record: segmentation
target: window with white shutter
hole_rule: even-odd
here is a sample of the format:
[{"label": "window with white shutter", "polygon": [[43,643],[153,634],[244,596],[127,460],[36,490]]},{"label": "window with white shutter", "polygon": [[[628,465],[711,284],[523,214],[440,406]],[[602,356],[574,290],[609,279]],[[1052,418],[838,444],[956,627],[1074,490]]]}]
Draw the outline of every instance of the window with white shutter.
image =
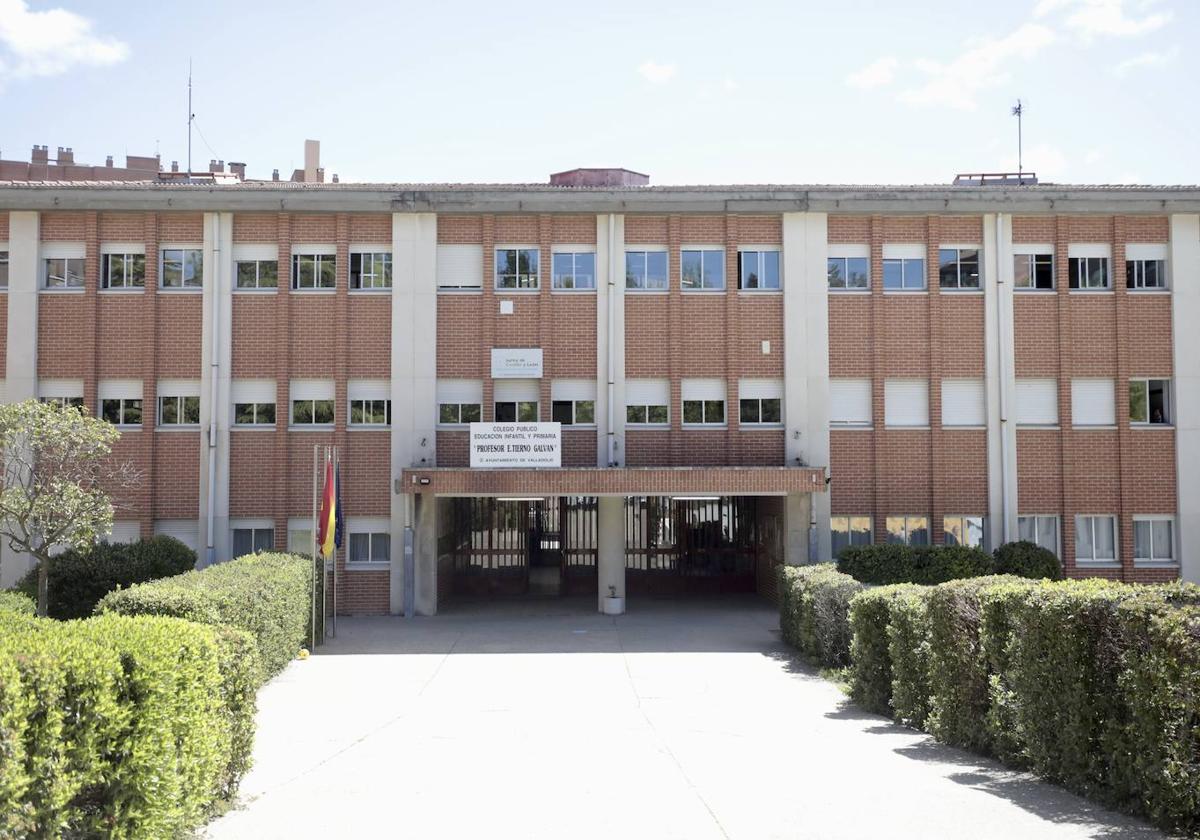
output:
[{"label": "window with white shutter", "polygon": [[438,245],[436,257],[436,276],[439,289],[478,289],[482,288],[483,266],[483,250],[481,245],[457,244],[453,245]]},{"label": "window with white shutter", "polygon": [[885,425],[889,427],[929,427],[929,404],[928,381],[921,379],[890,379],[885,381]]},{"label": "window with white shutter", "polygon": [[871,383],[869,379],[830,379],[830,423],[834,426],[869,426],[872,422],[872,400]]},{"label": "window with white shutter", "polygon": [[1053,426],[1058,424],[1058,394],[1057,381],[1053,379],[1016,379],[1015,406],[1016,421],[1018,425],[1036,425]]},{"label": "window with white shutter", "polygon": [[986,402],[983,379],[943,379],[941,384],[942,392],[942,425],[951,427],[958,426],[977,427],[986,425]]},{"label": "window with white shutter", "polygon": [[1112,379],[1096,379],[1073,379],[1071,384],[1072,388],[1072,422],[1074,426],[1116,426],[1114,383]]}]

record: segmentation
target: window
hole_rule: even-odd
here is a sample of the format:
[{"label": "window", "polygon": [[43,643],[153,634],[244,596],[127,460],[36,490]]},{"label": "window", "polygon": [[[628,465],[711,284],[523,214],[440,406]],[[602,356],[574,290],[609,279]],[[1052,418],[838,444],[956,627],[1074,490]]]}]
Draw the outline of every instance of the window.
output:
[{"label": "window", "polygon": [[871,381],[867,379],[830,379],[830,426],[870,426],[872,422],[872,396]]},{"label": "window", "polygon": [[457,424],[464,424],[481,421],[481,405],[477,403],[439,403],[439,423],[448,425]]},{"label": "window", "polygon": [[831,531],[832,553],[834,558],[838,557],[843,549],[852,545],[869,545],[872,541],[872,533],[871,518],[867,516],[831,516]]},{"label": "window", "polygon": [[177,425],[198,425],[200,421],[200,396],[159,396],[159,405],[158,422],[160,426]]},{"label": "window", "polygon": [[536,248],[497,248],[495,252],[495,288],[500,289],[538,289],[540,285],[539,274],[540,251]]},{"label": "window", "polygon": [[1054,426],[1059,423],[1058,408],[1058,385],[1055,379],[1017,379],[1015,392],[1016,404],[1016,421],[1018,425],[1037,425]]},{"label": "window", "polygon": [[391,422],[391,399],[350,399],[349,425],[362,426],[388,426]]},{"label": "window", "polygon": [[1173,517],[1142,517],[1134,517],[1134,563],[1174,563],[1173,528]]},{"label": "window", "polygon": [[634,425],[667,425],[670,420],[669,406],[670,402],[670,384],[668,380],[628,379],[625,386],[626,414],[626,423]]},{"label": "window", "polygon": [[885,425],[891,427],[929,427],[929,397],[927,380],[907,379],[889,379],[884,382],[885,414]]},{"label": "window", "polygon": [[334,421],[334,407],[335,401],[331,399],[293,399],[292,406],[291,424],[296,426],[305,425],[332,425]]},{"label": "window", "polygon": [[1069,288],[1083,290],[1104,290],[1112,288],[1109,273],[1109,259],[1105,257],[1072,257],[1068,259],[1069,281]]},{"label": "window", "polygon": [[481,245],[439,245],[436,250],[436,276],[439,289],[453,290],[466,289],[477,290],[481,288],[483,276],[483,250]]},{"label": "window", "polygon": [[1036,290],[1054,290],[1054,256],[1049,253],[1039,253],[1035,254],[1014,254],[1014,285],[1015,289]]},{"label": "window", "polygon": [[110,398],[101,399],[101,415],[104,420],[115,425],[127,425],[132,426],[141,425],[142,419],[142,399]]},{"label": "window", "polygon": [[312,535],[312,519],[305,517],[291,517],[288,521],[287,544],[288,553],[310,555],[315,550],[315,542]]},{"label": "window", "polygon": [[276,405],[272,402],[237,402],[235,406],[235,425],[242,426],[265,425],[275,425]]},{"label": "window", "polygon": [[669,405],[653,405],[639,404],[637,405],[627,405],[626,410],[627,415],[626,420],[627,424],[636,425],[665,425],[669,423]]},{"label": "window", "polygon": [[1165,260],[1159,259],[1141,259],[1139,260],[1127,260],[1126,264],[1127,284],[1127,289],[1166,289],[1166,267]]},{"label": "window", "polygon": [[982,548],[984,543],[984,524],[985,520],[983,516],[970,516],[948,515],[943,518],[943,532],[945,545],[952,546],[956,545]]},{"label": "window", "polygon": [[538,401],[502,401],[494,403],[495,422],[537,422],[539,418]]},{"label": "window", "polygon": [[350,532],[348,563],[355,564],[386,564],[390,562],[390,532],[355,532]]},{"label": "window", "polygon": [[1129,379],[1129,414],[1131,423],[1138,424],[1165,425],[1171,423],[1169,398],[1169,379]]},{"label": "window", "polygon": [[145,288],[145,255],[136,253],[107,253],[102,255],[101,287],[107,289]]},{"label": "window", "polygon": [[566,425],[595,424],[594,400],[553,400],[552,405],[552,421]]},{"label": "window", "polygon": [[681,250],[681,287],[685,290],[720,290],[725,288],[724,265],[724,251],[714,249],[710,250]]},{"label": "window", "polygon": [[1018,517],[1018,536],[1020,540],[1031,542],[1052,552],[1057,556],[1059,552],[1059,521],[1057,515],[1024,515]]},{"label": "window", "polygon": [[592,290],[596,289],[595,266],[595,252],[561,252],[552,254],[552,289],[571,289]]},{"label": "window", "polygon": [[883,286],[885,290],[924,290],[926,286],[924,259],[918,258],[884,258],[883,263]]},{"label": "window", "polygon": [[350,254],[350,288],[355,290],[388,289],[392,287],[392,254],[388,252],[355,252]]},{"label": "window", "polygon": [[176,289],[201,288],[203,279],[203,257],[201,249],[188,249],[166,248],[161,251],[162,267],[160,275],[160,286],[165,289]]},{"label": "window", "polygon": [[739,288],[746,290],[780,290],[780,268],[779,261],[780,255],[778,250],[764,250],[752,251],[748,250],[739,252]]},{"label": "window", "polygon": [[777,398],[758,398],[746,399],[739,399],[739,423],[744,424],[782,424],[781,411],[781,400]]},{"label": "window", "polygon": [[942,289],[980,289],[979,256],[979,249],[943,248],[939,250],[939,284]]},{"label": "window", "polygon": [[85,260],[81,258],[67,258],[48,258],[44,260],[44,284],[47,289],[84,288],[84,272]]},{"label": "window", "polygon": [[60,408],[74,408],[82,411],[84,404],[83,396],[74,397],[66,396],[42,396],[38,400],[44,404],[52,404],[56,405]]},{"label": "window", "polygon": [[665,290],[669,287],[667,253],[663,251],[640,250],[642,251],[626,251],[626,288],[634,290]]},{"label": "window", "polygon": [[234,557],[240,557],[259,552],[270,552],[274,550],[274,529],[270,527],[246,527],[233,529],[232,552]]},{"label": "window", "polygon": [[336,285],[336,256],[332,254],[309,254],[300,253],[292,255],[292,290],[334,289]]},{"label": "window", "polygon": [[1097,562],[1116,562],[1116,521],[1114,516],[1104,515],[1102,516],[1075,516],[1075,560],[1080,563]]},{"label": "window", "polygon": [[887,544],[926,545],[930,543],[928,516],[887,516],[886,520]]},{"label": "window", "polygon": [[1071,381],[1072,393],[1072,422],[1074,426],[1116,426],[1116,416],[1114,382],[1110,379],[1075,379]]},{"label": "window", "polygon": [[829,257],[827,261],[828,289],[858,289],[865,290],[869,289],[869,259],[865,257]]},{"label": "window", "polygon": [[683,423],[688,424],[705,424],[714,425],[725,424],[725,400],[683,400]]},{"label": "window", "polygon": [[276,289],[278,284],[278,260],[243,260],[236,263],[236,289]]},{"label": "window", "polygon": [[8,288],[9,282],[9,251],[5,250],[0,250],[0,288]]},{"label": "window", "polygon": [[978,427],[986,425],[986,399],[983,379],[943,379],[941,383],[942,405],[942,425],[946,427]]}]

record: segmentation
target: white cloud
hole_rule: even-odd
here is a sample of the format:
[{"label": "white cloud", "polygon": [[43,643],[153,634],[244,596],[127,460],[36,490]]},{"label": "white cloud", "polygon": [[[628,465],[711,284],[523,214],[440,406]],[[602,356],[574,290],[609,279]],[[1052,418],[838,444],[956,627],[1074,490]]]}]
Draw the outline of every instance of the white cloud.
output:
[{"label": "white cloud", "polygon": [[41,11],[31,11],[24,0],[0,0],[0,83],[7,79],[21,79],[62,74],[76,66],[105,66],[123,61],[129,54],[129,47],[118,39],[94,34],[92,21],[60,7]]},{"label": "white cloud", "polygon": [[1176,45],[1166,50],[1145,53],[1131,57],[1120,62],[1113,68],[1115,75],[1123,77],[1133,70],[1144,68],[1157,67],[1165,65],[1173,61],[1179,54],[1179,49]]},{"label": "white cloud", "polygon": [[854,72],[846,78],[846,84],[852,87],[867,90],[887,85],[893,82],[895,71],[900,64],[896,58],[889,56],[884,56]]},{"label": "white cloud", "polygon": [[647,60],[637,68],[638,73],[651,83],[658,84],[663,84],[669,81],[677,75],[677,67],[674,63],[661,64],[651,60]]},{"label": "white cloud", "polygon": [[1055,34],[1049,27],[1034,23],[1026,23],[1003,38],[973,40],[964,52],[946,63],[925,59],[918,59],[915,66],[929,77],[922,85],[902,91],[900,99],[911,104],[971,110],[977,108],[976,94],[981,90],[1004,84],[1010,77],[1008,68],[1018,61],[1028,61],[1055,41]]},{"label": "white cloud", "polygon": [[1063,22],[1068,29],[1088,39],[1098,36],[1137,36],[1159,29],[1172,19],[1171,11],[1149,12],[1154,0],[1145,0],[1138,4],[1137,12],[1128,12],[1126,0],[1040,0],[1034,11],[1035,17],[1041,18],[1062,11],[1066,13]]}]

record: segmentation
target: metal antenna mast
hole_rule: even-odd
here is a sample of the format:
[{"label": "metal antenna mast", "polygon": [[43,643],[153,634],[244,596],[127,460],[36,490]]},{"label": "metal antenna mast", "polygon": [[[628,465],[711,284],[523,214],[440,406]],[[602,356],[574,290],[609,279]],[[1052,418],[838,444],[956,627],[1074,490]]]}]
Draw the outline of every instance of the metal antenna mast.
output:
[{"label": "metal antenna mast", "polygon": [[1018,126],[1018,177],[1021,178],[1023,174],[1022,126],[1023,107],[1020,98],[1017,103],[1012,109],[1012,115],[1017,116]]},{"label": "metal antenna mast", "polygon": [[188,121],[187,156],[187,176],[190,181],[192,169],[192,126],[194,115],[192,108],[192,62],[189,57],[188,98]]}]

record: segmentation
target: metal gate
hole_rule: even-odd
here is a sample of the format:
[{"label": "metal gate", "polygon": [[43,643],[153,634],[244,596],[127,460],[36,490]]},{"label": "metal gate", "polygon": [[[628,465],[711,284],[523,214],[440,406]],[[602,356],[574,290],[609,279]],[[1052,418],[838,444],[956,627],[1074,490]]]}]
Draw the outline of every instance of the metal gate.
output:
[{"label": "metal gate", "polygon": [[754,592],[758,551],[756,501],[755,497],[706,497],[702,498],[628,497],[625,504],[626,560],[626,587],[630,594],[674,595],[693,592]]}]

